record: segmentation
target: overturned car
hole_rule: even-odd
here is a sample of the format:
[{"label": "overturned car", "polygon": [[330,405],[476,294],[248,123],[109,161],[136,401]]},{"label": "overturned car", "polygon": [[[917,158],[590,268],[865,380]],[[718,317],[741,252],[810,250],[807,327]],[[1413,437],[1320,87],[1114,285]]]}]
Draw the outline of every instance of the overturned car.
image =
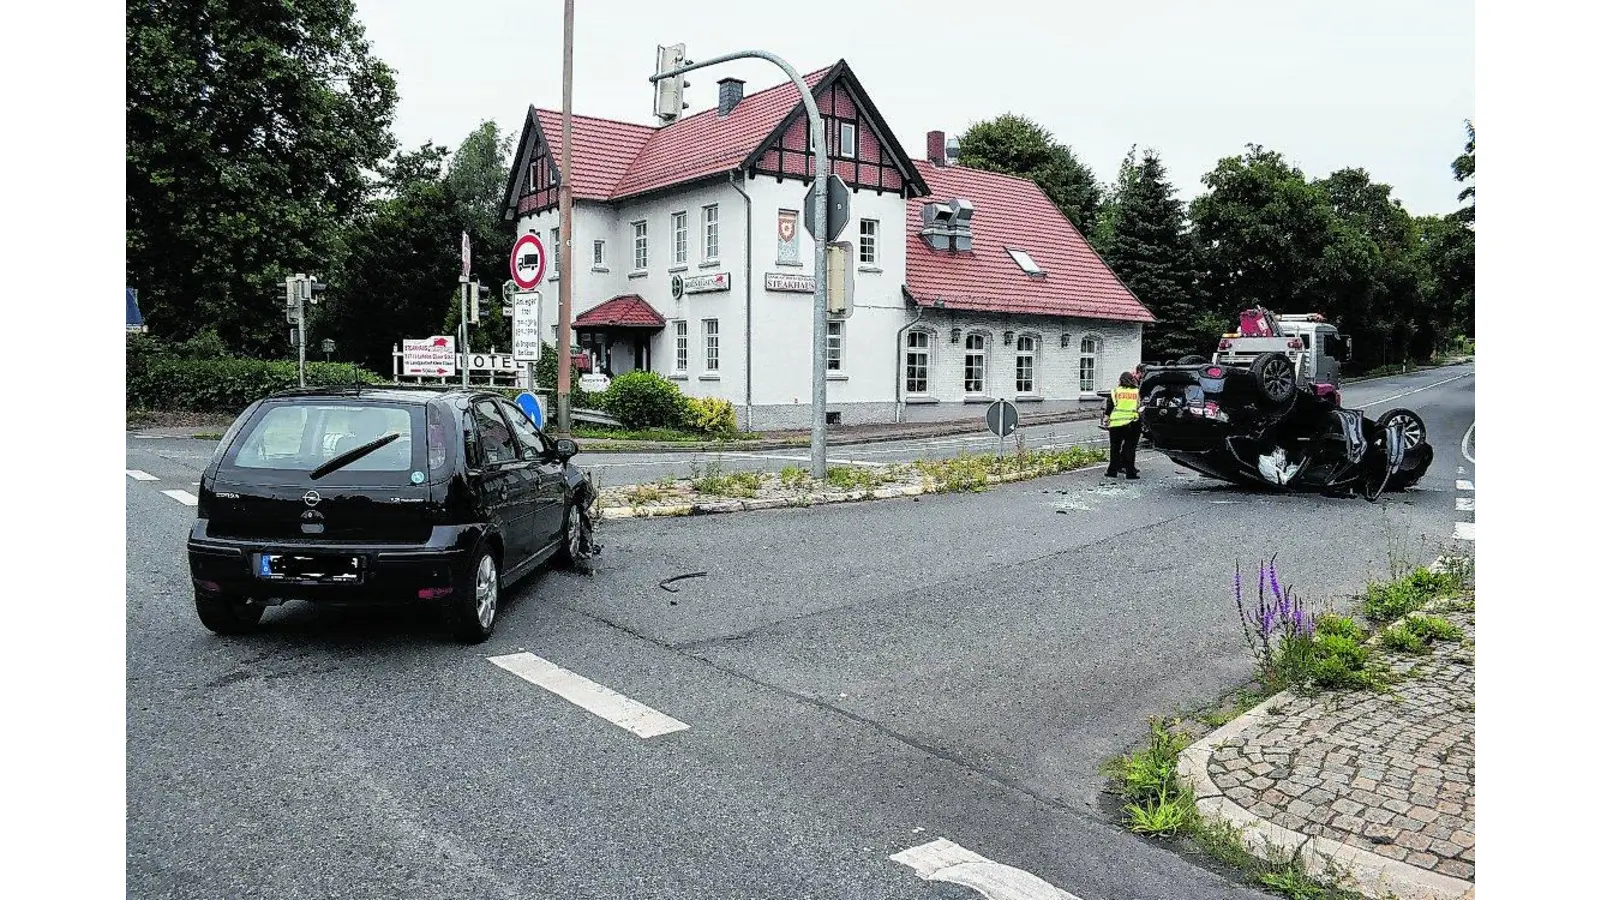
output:
[{"label": "overturned car", "polygon": [[1260,309],[1242,313],[1239,333],[1224,335],[1215,358],[1186,357],[1171,365],[1148,366],[1140,383],[1141,420],[1153,448],[1199,474],[1239,484],[1347,496],[1356,492],[1373,502],[1384,492],[1408,489],[1426,474],[1434,456],[1421,417],[1409,409],[1390,409],[1375,419],[1342,407],[1338,383],[1338,363],[1349,358],[1349,341],[1316,315],[1278,317]]}]

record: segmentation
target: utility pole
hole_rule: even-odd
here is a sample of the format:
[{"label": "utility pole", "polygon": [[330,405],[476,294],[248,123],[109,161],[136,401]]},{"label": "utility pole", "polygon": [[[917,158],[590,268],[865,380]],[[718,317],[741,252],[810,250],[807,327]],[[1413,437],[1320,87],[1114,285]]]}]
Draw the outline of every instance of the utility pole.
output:
[{"label": "utility pole", "polygon": [[571,366],[570,355],[572,310],[572,192],[572,96],[574,40],[574,0],[564,0],[562,112],[562,143],[558,200],[559,210],[559,243],[566,246],[556,248],[559,280],[558,297],[559,316],[557,358],[558,369],[557,402],[557,432],[566,435],[572,434],[571,413]]},{"label": "utility pole", "polygon": [[828,224],[827,187],[830,170],[826,146],[826,130],[812,91],[799,74],[788,62],[773,54],[756,49],[732,53],[701,62],[688,63],[678,68],[658,73],[649,79],[653,85],[693,70],[737,59],[754,58],[766,60],[780,67],[796,86],[808,117],[815,168],[816,189],[813,204],[815,254],[814,265],[815,287],[813,317],[813,378],[811,464],[811,476],[818,481],[826,477],[826,406],[827,250]]}]

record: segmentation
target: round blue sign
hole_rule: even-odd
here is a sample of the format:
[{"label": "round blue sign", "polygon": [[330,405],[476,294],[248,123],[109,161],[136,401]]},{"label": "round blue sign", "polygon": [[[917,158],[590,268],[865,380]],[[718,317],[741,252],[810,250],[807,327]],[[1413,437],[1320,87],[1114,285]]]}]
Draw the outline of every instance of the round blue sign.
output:
[{"label": "round blue sign", "polygon": [[518,406],[525,411],[536,426],[543,428],[543,414],[537,398],[529,392],[525,391],[518,395],[515,401]]}]

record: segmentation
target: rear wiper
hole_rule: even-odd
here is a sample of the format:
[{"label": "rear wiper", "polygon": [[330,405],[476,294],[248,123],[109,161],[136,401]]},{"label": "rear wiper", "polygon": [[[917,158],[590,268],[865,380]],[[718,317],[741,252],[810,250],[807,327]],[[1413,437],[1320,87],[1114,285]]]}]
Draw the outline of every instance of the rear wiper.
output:
[{"label": "rear wiper", "polygon": [[401,435],[397,432],[389,434],[340,454],[322,464],[310,472],[309,478],[315,480],[343,467],[398,439]]}]

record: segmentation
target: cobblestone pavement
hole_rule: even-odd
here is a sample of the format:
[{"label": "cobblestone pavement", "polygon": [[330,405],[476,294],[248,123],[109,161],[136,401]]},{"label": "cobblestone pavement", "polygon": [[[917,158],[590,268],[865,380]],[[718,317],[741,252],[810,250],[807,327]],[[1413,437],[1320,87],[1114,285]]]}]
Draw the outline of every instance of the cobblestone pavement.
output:
[{"label": "cobblestone pavement", "polygon": [[1223,796],[1254,815],[1298,834],[1334,841],[1432,872],[1467,881],[1474,880],[1474,661],[1472,611],[1443,613],[1466,633],[1465,642],[1438,642],[1427,655],[1412,655],[1372,648],[1397,671],[1408,673],[1389,696],[1366,691],[1340,692],[1313,698],[1288,697],[1246,728],[1214,746],[1206,771]]}]

